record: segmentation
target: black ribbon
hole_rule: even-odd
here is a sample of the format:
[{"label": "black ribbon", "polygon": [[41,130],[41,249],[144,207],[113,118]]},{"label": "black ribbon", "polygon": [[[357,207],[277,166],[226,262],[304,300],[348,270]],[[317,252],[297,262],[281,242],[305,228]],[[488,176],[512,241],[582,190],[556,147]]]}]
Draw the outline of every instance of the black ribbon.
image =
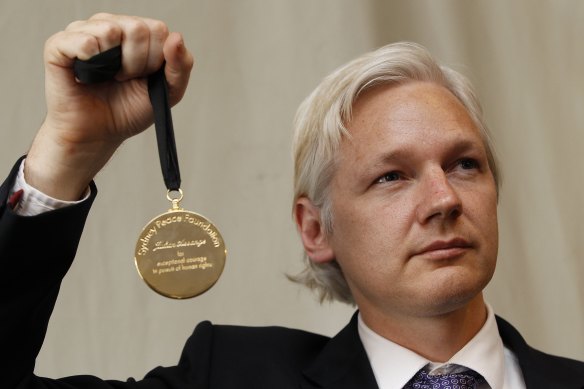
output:
[{"label": "black ribbon", "polygon": [[[163,67],[148,77],[148,91],[154,114],[154,120],[161,168],[165,184],[168,190],[179,191],[181,183],[180,172],[172,119],[168,95],[168,88]],[[85,84],[91,84],[113,80],[121,68],[122,64],[122,54],[121,45],[100,53],[85,61],[75,60],[73,68],[75,76],[79,81]]]}]

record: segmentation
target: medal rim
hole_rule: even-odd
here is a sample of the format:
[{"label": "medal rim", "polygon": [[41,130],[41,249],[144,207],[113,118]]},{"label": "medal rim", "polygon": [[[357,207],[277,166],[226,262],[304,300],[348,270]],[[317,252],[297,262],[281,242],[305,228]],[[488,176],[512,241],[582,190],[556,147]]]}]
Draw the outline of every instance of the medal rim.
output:
[{"label": "medal rim", "polygon": [[[227,256],[227,250],[225,242],[221,233],[215,224],[208,218],[198,213],[181,208],[182,209],[171,209],[154,217],[147,223],[144,226],[140,232],[134,249],[134,264],[140,277],[149,288],[158,294],[165,297],[177,300],[184,300],[193,298],[202,295],[212,288],[218,281],[223,273],[225,267]],[[194,215],[198,218],[203,220],[212,226],[219,237],[223,247],[221,251],[222,257],[222,261],[221,268],[217,274],[216,278],[210,285],[199,292],[194,294],[182,295],[178,295],[162,291],[153,286],[144,276],[140,270],[138,263],[137,247],[143,234],[152,223],[161,217],[167,215],[175,214],[177,213],[185,213]]]}]

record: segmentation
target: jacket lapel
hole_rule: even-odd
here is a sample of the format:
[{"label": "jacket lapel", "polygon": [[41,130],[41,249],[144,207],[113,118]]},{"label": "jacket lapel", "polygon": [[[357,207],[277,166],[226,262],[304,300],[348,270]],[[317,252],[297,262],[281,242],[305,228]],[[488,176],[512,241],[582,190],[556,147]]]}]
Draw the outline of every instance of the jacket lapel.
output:
[{"label": "jacket lapel", "polygon": [[365,389],[378,389],[372,369],[363,346],[358,335],[357,322],[357,313],[355,313],[350,322],[345,328],[329,341],[311,365],[303,372],[305,380],[302,385],[302,388],[321,388],[352,389],[356,388]]},{"label": "jacket lapel", "polygon": [[497,316],[496,318],[499,332],[505,346],[511,350],[517,358],[524,377],[527,389],[547,389],[551,388],[574,389],[584,389],[584,369],[582,363],[570,359],[552,356],[533,349],[528,345],[516,329],[503,319]]}]

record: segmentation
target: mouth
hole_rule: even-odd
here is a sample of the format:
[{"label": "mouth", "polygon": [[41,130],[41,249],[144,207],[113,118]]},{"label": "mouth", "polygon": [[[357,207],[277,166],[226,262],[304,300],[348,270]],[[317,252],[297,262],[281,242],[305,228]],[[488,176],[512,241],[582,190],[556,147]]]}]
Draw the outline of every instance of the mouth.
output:
[{"label": "mouth", "polygon": [[438,240],[433,242],[414,254],[414,256],[418,256],[434,260],[442,260],[456,258],[468,252],[472,247],[471,243],[461,238],[455,238],[450,240]]}]

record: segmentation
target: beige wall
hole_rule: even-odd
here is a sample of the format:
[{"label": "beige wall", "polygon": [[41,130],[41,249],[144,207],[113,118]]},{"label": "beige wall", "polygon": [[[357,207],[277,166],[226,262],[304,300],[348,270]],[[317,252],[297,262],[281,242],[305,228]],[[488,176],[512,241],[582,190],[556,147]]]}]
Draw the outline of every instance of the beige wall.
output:
[{"label": "beige wall", "polygon": [[319,306],[311,294],[285,280],[284,273],[300,270],[301,247],[290,219],[291,180],[290,125],[296,107],[325,74],[356,55],[395,40],[415,40],[429,47],[437,57],[463,71],[475,82],[495,137],[505,177],[500,205],[501,243],[498,271],[486,295],[497,312],[515,324],[532,344],[553,353],[584,359],[584,184],[583,163],[584,91],[584,2],[529,0],[456,1],[249,0],[31,1],[13,0],[0,3],[0,163],[5,172],[26,149],[43,117],[42,45],[46,38],[73,20],[85,18],[98,11],[135,14],[167,20],[172,30],[182,31],[198,62],[187,97],[174,112],[186,207],[206,215],[220,227],[230,251],[225,271],[217,286],[203,296],[187,301],[169,301],[150,291],[139,278],[133,265],[133,249],[139,229],[152,217],[168,207],[157,159],[153,131],[149,131],[126,143],[96,180],[101,193],[92,211],[75,264],[66,279],[37,366],[37,373],[51,376],[90,373],[110,378],[141,377],[149,368],[175,363],[184,341],[199,320],[250,325],[280,324],[333,335],[344,325],[353,309],[337,304]]}]

